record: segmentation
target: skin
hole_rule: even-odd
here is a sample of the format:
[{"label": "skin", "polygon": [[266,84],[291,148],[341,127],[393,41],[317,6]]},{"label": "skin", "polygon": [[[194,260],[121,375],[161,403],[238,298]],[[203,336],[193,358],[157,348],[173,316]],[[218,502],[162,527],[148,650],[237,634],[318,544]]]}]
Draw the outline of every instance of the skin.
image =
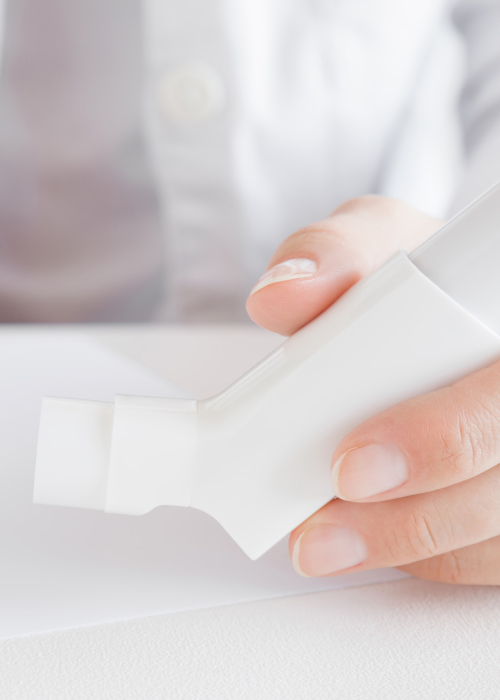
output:
[{"label": "skin", "polygon": [[[465,378],[455,384],[395,406],[360,425],[344,439],[332,456],[332,468],[344,453],[371,445],[386,445],[404,461],[407,477],[399,486],[364,498],[353,495],[357,472],[348,459],[334,469],[333,480],[338,499],[331,501],[295,530],[290,537],[290,554],[295,567],[303,575],[335,575],[392,565],[421,578],[450,583],[471,584],[500,584],[500,361],[489,367]],[[288,280],[269,284],[248,297],[247,309],[252,319],[263,327],[285,335],[293,333],[318,315],[359,279],[377,268],[398,249],[413,250],[442,224],[398,201],[387,198],[369,196],[354,199],[342,205],[325,220],[302,229],[285,240],[271,259],[268,269],[284,261],[297,258],[307,258],[316,261],[318,272],[308,279]],[[336,571],[336,538],[339,532],[350,532],[365,547],[365,561]]]}]

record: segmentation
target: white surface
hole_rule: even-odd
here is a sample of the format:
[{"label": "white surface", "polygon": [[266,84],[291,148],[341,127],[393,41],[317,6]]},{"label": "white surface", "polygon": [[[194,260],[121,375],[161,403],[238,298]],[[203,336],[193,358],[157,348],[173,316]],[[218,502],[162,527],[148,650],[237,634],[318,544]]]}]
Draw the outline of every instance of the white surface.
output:
[{"label": "white surface", "polygon": [[[244,700],[248,699],[319,700],[490,700],[498,696],[498,650],[500,646],[500,588],[451,587],[409,579],[397,582],[163,616],[0,642],[0,697],[10,700],[167,700]],[[281,340],[253,327],[227,327],[214,330],[209,327],[102,327],[91,329],[94,336],[148,364],[189,389],[195,396],[206,396],[219,391]],[[224,349],[230,349],[228,362],[223,361]]]},{"label": "white surface", "polygon": [[399,582],[165,616],[0,643],[0,698],[7,700],[496,700],[498,696],[500,632],[500,591],[496,588],[461,588],[409,580]]},{"label": "white surface", "polygon": [[384,571],[331,580],[301,579],[293,570],[288,560],[285,541],[257,563],[251,562],[212,518],[194,509],[164,507],[141,517],[111,515],[92,511],[32,504],[34,463],[41,397],[45,394],[110,399],[118,392],[157,395],[186,395],[164,379],[86,338],[67,331],[20,330],[4,329],[0,334],[0,385],[2,389],[0,405],[0,559],[2,566],[0,581],[0,638],[174,611],[277,596],[401,576],[398,572]]}]

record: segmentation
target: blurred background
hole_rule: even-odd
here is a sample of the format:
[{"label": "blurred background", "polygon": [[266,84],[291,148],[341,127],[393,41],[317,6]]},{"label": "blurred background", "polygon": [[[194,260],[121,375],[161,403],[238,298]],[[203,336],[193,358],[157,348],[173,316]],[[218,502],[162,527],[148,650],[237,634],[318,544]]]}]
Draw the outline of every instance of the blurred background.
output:
[{"label": "blurred background", "polygon": [[433,215],[447,217],[500,178],[500,0],[223,0],[3,0],[0,84],[0,322],[217,322],[246,321],[245,298],[279,243],[299,227],[325,217],[344,200],[367,192],[398,197]]}]

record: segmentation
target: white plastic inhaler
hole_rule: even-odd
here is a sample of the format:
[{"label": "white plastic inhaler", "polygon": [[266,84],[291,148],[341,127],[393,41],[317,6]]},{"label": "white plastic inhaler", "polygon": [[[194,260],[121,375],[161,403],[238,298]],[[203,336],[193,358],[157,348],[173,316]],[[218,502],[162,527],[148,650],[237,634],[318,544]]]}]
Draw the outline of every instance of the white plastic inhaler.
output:
[{"label": "white plastic inhaler", "polygon": [[357,425],[384,409],[422,393],[438,389],[500,359],[500,241],[500,182],[442,228],[409,256],[400,251],[373,274],[357,283],[330,307],[219,395],[202,401],[117,395],[115,404],[45,397],[42,406],[33,501],[39,503],[98,509],[113,513],[141,515],[161,505],[191,506],[209,513],[221,524],[252,560],[257,558],[334,497],[330,481],[331,458],[340,441]]}]

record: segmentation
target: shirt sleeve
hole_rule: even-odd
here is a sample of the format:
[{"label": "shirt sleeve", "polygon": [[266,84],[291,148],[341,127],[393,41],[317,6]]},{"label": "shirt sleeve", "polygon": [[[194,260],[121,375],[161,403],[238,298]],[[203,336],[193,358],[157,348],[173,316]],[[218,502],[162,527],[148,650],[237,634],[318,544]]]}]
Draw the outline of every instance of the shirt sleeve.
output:
[{"label": "shirt sleeve", "polygon": [[453,19],[465,42],[466,56],[466,76],[460,103],[460,114],[463,126],[465,155],[465,170],[452,207],[453,211],[457,211],[500,179],[500,0],[462,0],[456,4]]}]

